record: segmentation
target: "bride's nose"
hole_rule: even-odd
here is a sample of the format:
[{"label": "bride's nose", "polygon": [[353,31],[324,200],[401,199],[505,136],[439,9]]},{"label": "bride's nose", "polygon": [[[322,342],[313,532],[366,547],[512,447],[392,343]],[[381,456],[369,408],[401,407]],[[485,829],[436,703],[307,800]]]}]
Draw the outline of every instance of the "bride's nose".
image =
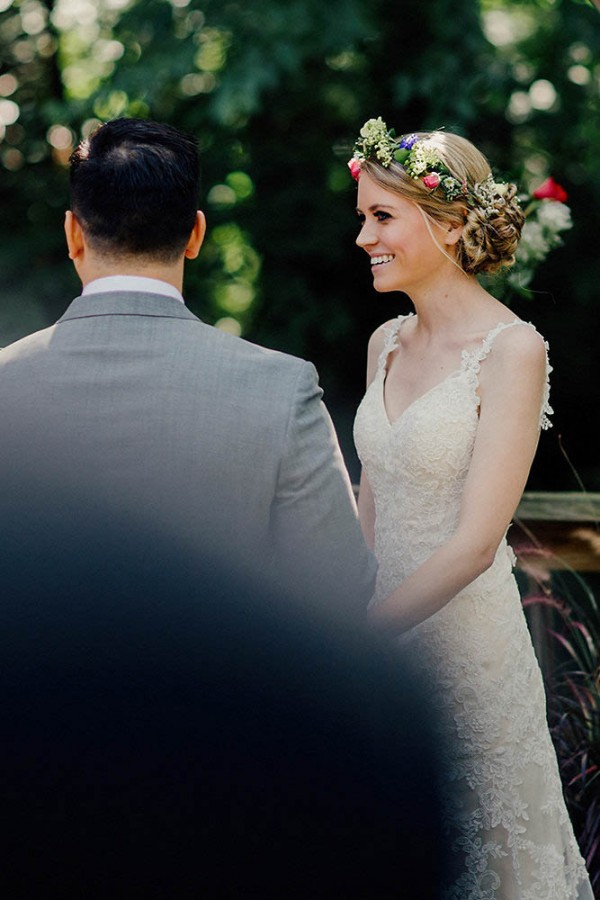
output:
[{"label": "bride's nose", "polygon": [[377,240],[372,227],[367,221],[364,221],[356,239],[356,244],[360,247],[364,249],[374,244]]}]

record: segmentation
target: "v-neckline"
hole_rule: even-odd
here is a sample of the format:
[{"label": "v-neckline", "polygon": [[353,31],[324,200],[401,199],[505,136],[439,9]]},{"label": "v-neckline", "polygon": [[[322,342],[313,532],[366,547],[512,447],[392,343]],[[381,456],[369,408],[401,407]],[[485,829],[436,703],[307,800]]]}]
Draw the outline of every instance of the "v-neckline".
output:
[{"label": "v-neckline", "polygon": [[446,381],[460,373],[463,367],[461,363],[459,367],[448,374],[444,378],[411,401],[398,416],[392,419],[388,413],[385,396],[385,388],[388,372],[388,361],[390,356],[398,347],[397,342],[398,336],[404,324],[408,319],[413,318],[414,313],[410,313],[400,318],[390,338],[391,342],[391,347],[383,349],[385,354],[380,368],[382,373],[381,384],[381,398],[384,416],[389,427],[394,428],[412,407],[433,392],[442,386]]},{"label": "v-neckline", "polygon": [[456,377],[462,373],[464,369],[462,363],[461,366],[449,373],[441,380],[421,394],[409,403],[401,413],[392,420],[388,413],[385,400],[385,386],[387,371],[383,369],[383,376],[381,388],[381,396],[384,415],[389,427],[393,429],[415,405],[441,387],[452,378]]},{"label": "v-neckline", "polygon": [[397,347],[397,338],[406,320],[414,317],[414,313],[399,317],[399,321],[390,337],[390,346],[385,346],[383,351],[384,355],[380,370],[382,374],[381,383],[381,400],[384,416],[387,424],[390,428],[394,428],[414,406],[444,385],[452,378],[457,377],[465,371],[465,362],[480,353],[490,339],[495,336],[495,332],[516,324],[530,324],[517,319],[509,323],[499,323],[491,329],[488,332],[477,347],[470,351],[465,349],[461,349],[461,360],[460,365],[449,373],[442,379],[410,402],[399,415],[392,420],[388,413],[385,397],[385,388],[388,372],[388,361],[390,356]]}]

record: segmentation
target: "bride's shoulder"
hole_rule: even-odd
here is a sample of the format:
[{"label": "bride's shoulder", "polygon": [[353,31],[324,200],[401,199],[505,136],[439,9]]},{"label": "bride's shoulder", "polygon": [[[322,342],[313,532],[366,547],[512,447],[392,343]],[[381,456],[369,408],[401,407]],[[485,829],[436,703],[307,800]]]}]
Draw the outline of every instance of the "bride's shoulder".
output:
[{"label": "bride's shoulder", "polygon": [[490,350],[493,344],[495,351],[495,356],[500,358],[506,363],[513,365],[528,363],[535,365],[546,364],[548,352],[548,344],[532,323],[521,320],[514,320],[510,323],[498,325],[487,339]]},{"label": "bride's shoulder", "polygon": [[369,354],[375,353],[378,356],[384,349],[389,342],[394,339],[402,321],[409,316],[398,316],[383,323],[376,328],[371,335],[369,341]]},{"label": "bride's shoulder", "polygon": [[482,396],[491,394],[510,396],[514,404],[518,397],[544,395],[540,422],[542,428],[550,427],[548,416],[552,411],[548,401],[550,386],[549,377],[552,370],[548,356],[548,347],[543,337],[532,324],[521,320],[515,320],[492,330],[478,356],[478,361],[486,360],[479,377]]},{"label": "bride's shoulder", "polygon": [[400,316],[385,322],[376,328],[369,339],[368,348],[367,373],[367,383],[370,383],[374,377],[380,363],[383,364],[384,359],[395,345],[397,333],[404,316]]},{"label": "bride's shoulder", "polygon": [[396,327],[397,319],[393,319],[385,322],[380,325],[374,330],[369,339],[368,346],[368,351],[369,365],[373,362],[377,362],[380,356],[390,339],[390,337]]},{"label": "bride's shoulder", "polygon": [[369,350],[381,350],[385,341],[385,338],[387,333],[393,325],[396,320],[392,319],[381,324],[371,334],[368,342]]}]

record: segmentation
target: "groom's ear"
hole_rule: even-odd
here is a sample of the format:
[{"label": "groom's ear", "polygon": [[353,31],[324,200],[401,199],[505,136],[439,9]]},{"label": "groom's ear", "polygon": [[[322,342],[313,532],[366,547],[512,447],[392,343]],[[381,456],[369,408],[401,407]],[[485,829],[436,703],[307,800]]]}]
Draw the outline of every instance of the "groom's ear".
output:
[{"label": "groom's ear", "polygon": [[185,258],[192,259],[197,258],[206,233],[206,221],[204,213],[199,209],[196,214],[196,220],[185,250]]},{"label": "groom's ear", "polygon": [[85,243],[82,229],[78,220],[71,210],[67,210],[65,214],[64,227],[65,234],[68,250],[69,257],[75,264],[82,256],[85,249]]}]

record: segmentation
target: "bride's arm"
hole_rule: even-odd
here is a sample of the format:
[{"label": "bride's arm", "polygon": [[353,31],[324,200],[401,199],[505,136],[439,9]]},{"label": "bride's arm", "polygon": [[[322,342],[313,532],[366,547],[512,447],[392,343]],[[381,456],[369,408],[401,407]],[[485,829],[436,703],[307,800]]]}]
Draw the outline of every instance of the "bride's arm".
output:
[{"label": "bride's arm", "polygon": [[371,608],[369,617],[373,625],[391,634],[398,634],[415,626],[438,611],[492,564],[497,549],[510,523],[523,492],[538,442],[540,417],[546,377],[546,355],[543,340],[531,329],[519,328],[498,337],[493,351],[482,366],[480,381],[481,412],[471,464],[465,484],[457,528],[450,538],[443,544],[382,603]]},{"label": "bride's arm", "polygon": [[[361,528],[366,542],[370,549],[374,550],[374,536],[375,506],[372,491],[364,470],[361,473],[357,505]],[[368,347],[367,372],[366,385],[367,389],[376,375],[379,358],[384,346],[386,328],[391,323],[387,322],[377,328],[370,337]]]},{"label": "bride's arm", "polygon": [[366,542],[370,549],[374,551],[374,536],[375,508],[373,495],[366,474],[362,470],[360,481],[358,499],[358,512],[361,529]]}]

